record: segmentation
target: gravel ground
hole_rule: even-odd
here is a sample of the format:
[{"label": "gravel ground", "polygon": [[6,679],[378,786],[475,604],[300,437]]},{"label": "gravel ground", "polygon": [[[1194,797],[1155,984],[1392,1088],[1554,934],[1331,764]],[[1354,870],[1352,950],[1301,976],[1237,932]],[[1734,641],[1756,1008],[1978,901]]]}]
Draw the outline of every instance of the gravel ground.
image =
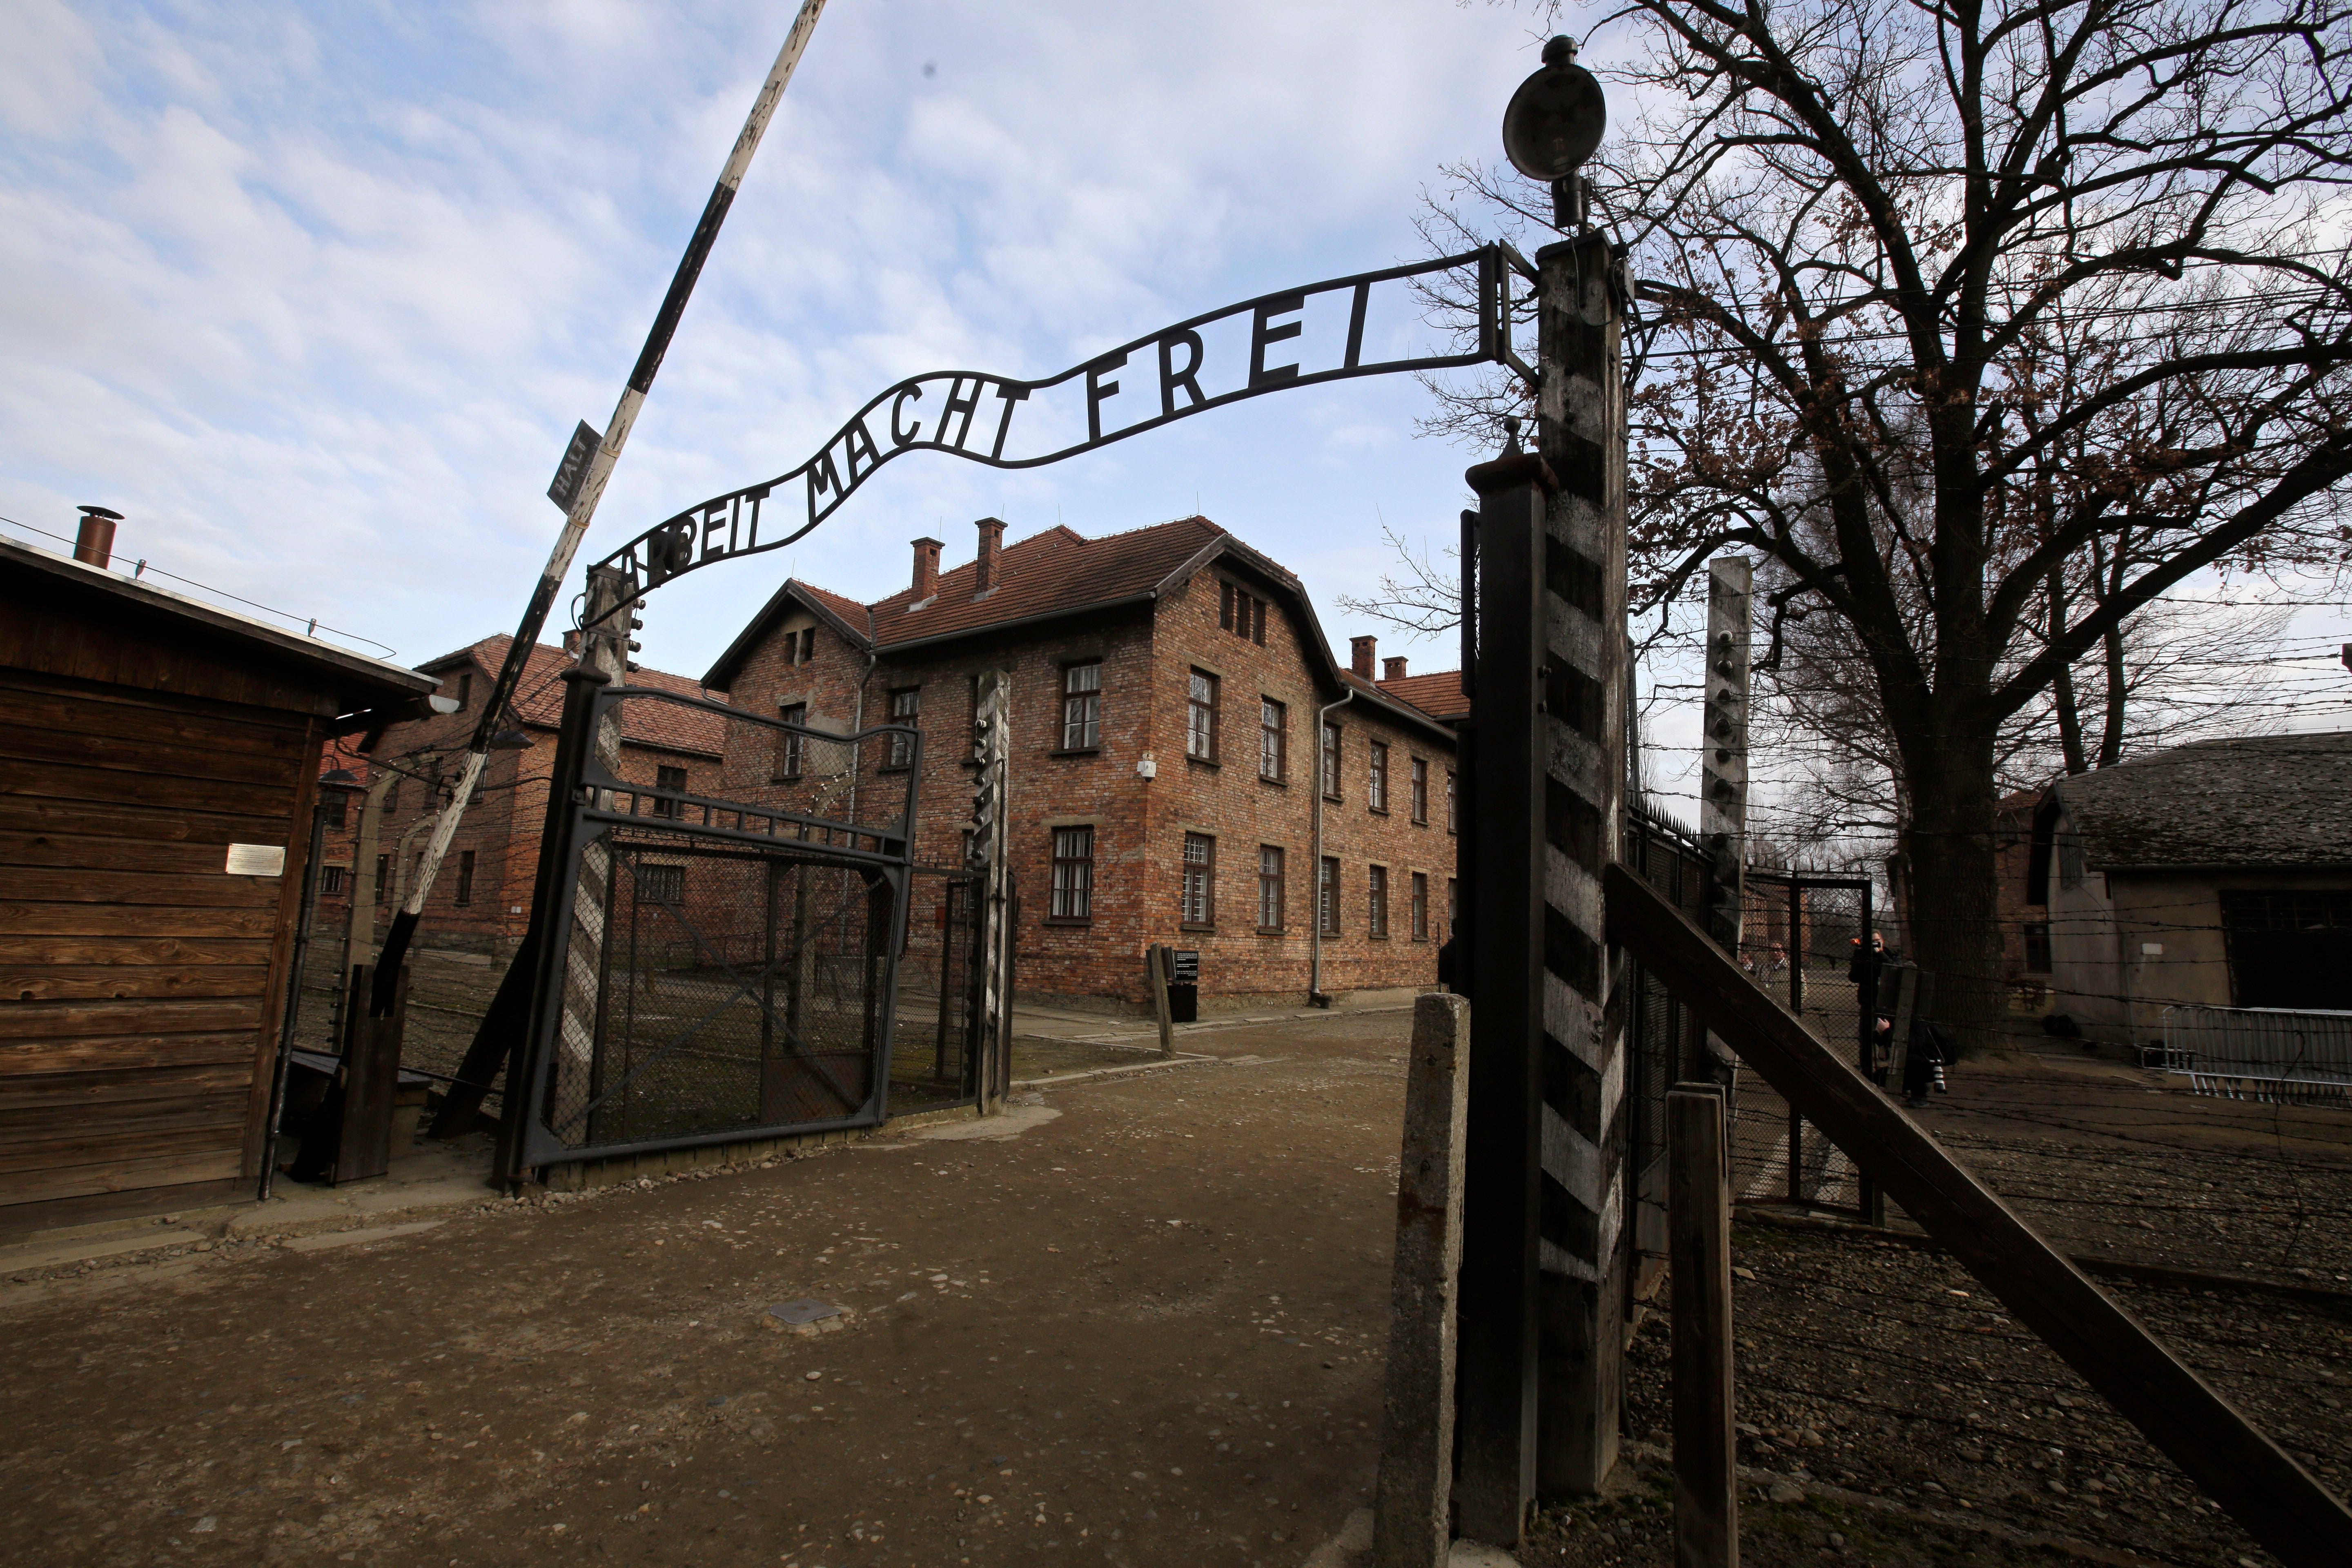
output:
[{"label": "gravel ground", "polygon": [[[0,1288],[11,1376],[0,1384],[0,1504],[11,1564],[645,1563],[819,1567],[1085,1563],[1290,1568],[1368,1501],[1375,1458],[1406,1015],[1388,1013],[1224,1029],[1200,1037],[1219,1063],[1057,1092],[1008,1120],[1006,1141],[891,1138],[798,1159],[536,1205],[495,1202],[421,1233],[332,1247],[251,1244]],[[2265,1556],[1945,1257],[1913,1245],[1743,1226],[1736,1238],[1748,1563],[2037,1563],[2105,1547],[2104,1561],[2267,1564]],[[2284,1117],[2171,1100],[2064,1061],[1962,1075],[1929,1121],[2014,1193],[2043,1193],[2070,1247],[2126,1243],[2206,1267],[2271,1270],[2309,1287],[2340,1263],[2342,1112]],[[2115,1287],[2129,1305],[2338,1491],[2352,1482],[2352,1310],[2258,1290]],[[1530,1566],[1666,1563],[1664,1319],[1635,1338],[1627,1411],[1633,1459],[1614,1497],[1544,1512],[1525,1555]],[[851,1307],[845,1328],[804,1337],[765,1327],[767,1306],[807,1296]],[[2217,1222],[2237,1244],[2219,1253],[2196,1226]]]},{"label": "gravel ground", "polygon": [[[2143,1562],[2230,1564],[2273,1560],[1948,1257],[1913,1246],[1742,1226],[1735,1235],[1735,1300],[1740,1461],[1759,1475],[1743,1491],[1743,1562],[1768,1564],[1840,1559],[1878,1564],[2038,1562],[2068,1553],[2037,1538],[2116,1550]],[[2339,1495],[2352,1476],[2352,1311],[2314,1308],[2252,1292],[2121,1287],[2123,1301]],[[1669,1563],[1670,1479],[1655,1466],[1640,1468],[1619,1500],[1548,1512],[1529,1564]],[[1649,1318],[1630,1355],[1628,1428],[1661,1452],[1671,1438],[1667,1318]]]}]

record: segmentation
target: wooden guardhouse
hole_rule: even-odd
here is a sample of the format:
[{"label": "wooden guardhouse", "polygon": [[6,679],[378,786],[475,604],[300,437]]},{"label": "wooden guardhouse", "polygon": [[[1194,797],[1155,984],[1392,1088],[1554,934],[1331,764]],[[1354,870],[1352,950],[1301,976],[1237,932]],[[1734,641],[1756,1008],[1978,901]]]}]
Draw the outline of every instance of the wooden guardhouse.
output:
[{"label": "wooden guardhouse", "polygon": [[204,604],[105,568],[110,526],[86,531],[76,559],[0,540],[0,1235],[252,1197],[260,1171],[323,740],[421,704],[434,679]]}]

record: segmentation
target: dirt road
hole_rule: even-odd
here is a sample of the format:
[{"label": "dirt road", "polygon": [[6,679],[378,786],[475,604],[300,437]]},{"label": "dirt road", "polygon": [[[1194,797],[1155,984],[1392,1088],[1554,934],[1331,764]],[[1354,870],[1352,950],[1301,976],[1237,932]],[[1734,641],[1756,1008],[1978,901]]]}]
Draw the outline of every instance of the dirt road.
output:
[{"label": "dirt road", "polygon": [[[615,1562],[712,1564],[1294,1563],[1369,1500],[1374,1460],[1404,1013],[1219,1032],[1220,1064],[1068,1091],[1021,1109],[1009,1140],[888,1138],[761,1168],[606,1193],[542,1207],[506,1204],[404,1237],[305,1251],[263,1246],[7,1290],[0,1301],[10,1372],[0,1397],[0,1484],[14,1564],[182,1562],[409,1564]],[[813,1297],[850,1308],[845,1327],[805,1337],[763,1326],[770,1305]]]},{"label": "dirt road", "polygon": [[[430,1227],[370,1241],[366,1230],[254,1244],[0,1288],[0,1561],[10,1564],[772,1564],[786,1568],[1085,1563],[1298,1567],[1369,1500],[1374,1474],[1406,1014],[1395,1011],[1217,1029],[1187,1041],[1218,1061],[1052,1092],[997,1123],[958,1122],[778,1163],[535,1205],[491,1203]],[[1738,1239],[1742,1460],[1753,1468],[1742,1551],[1758,1564],[2053,1562],[2086,1540],[2143,1554],[2097,1561],[2252,1562],[2263,1556],[1937,1253],[1759,1229]],[[2346,1310],[2242,1291],[2147,1289],[2130,1303],[2334,1486],[2352,1472],[2352,1349]],[[2150,1096],[1984,1074],[1928,1117],[1958,1145],[1979,1141],[2000,1173],[2113,1223],[2104,1183],[2211,1156],[2173,1116],[2149,1122]],[[1670,1562],[1663,1473],[1652,1458],[1612,1499],[1548,1511],[1522,1558],[1534,1568]],[[2311,1150],[2293,1150],[2295,1204],[2215,1183],[2214,1214],[2189,1202],[2192,1171],[2160,1219],[2300,1225],[2299,1246],[2333,1251],[2338,1219]],[[1633,1353],[1627,1435],[1654,1449],[1666,1436],[1663,1323],[1653,1319]],[[813,1298],[850,1309],[833,1330],[800,1335],[770,1325],[769,1307]],[[2309,1283],[2300,1252],[2231,1250]],[[2303,1116],[2306,1138],[2343,1136]]]}]

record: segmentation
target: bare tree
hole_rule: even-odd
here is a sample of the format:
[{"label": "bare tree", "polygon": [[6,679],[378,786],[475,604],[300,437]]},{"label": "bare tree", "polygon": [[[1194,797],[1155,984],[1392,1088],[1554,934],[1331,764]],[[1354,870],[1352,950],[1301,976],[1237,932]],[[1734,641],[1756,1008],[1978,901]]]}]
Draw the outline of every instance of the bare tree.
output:
[{"label": "bare tree", "polygon": [[[1998,992],[1994,816],[2002,729],[2167,590],[2210,568],[2340,567],[2347,546],[2336,489],[2352,471],[2352,277],[2326,208],[2352,168],[2352,15],[2339,0],[2001,0],[1953,5],[1905,0],[1794,0],[1767,8],[1696,0],[1635,0],[1616,13],[1644,31],[1641,58],[1612,74],[1643,107],[1604,148],[1597,195],[1633,254],[1647,320],[1638,336],[1633,548],[1649,594],[1670,595],[1715,552],[1744,545],[1786,574],[1772,610],[1832,616],[1883,719],[1901,781],[1917,906],[1938,912],[1913,938],[1962,1023],[1989,1018]],[[1540,223],[1540,193],[1482,168],[1458,168],[1429,228]],[[1453,386],[1438,424],[1465,433],[1506,409],[1517,394],[1490,384]],[[2069,373],[2063,334],[2100,353]]]}]

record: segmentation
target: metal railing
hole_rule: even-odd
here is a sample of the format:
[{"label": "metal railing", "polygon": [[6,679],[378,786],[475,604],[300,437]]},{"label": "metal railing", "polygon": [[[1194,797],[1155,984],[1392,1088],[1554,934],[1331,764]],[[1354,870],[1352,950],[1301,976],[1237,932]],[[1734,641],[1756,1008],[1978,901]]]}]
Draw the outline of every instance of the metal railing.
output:
[{"label": "metal railing", "polygon": [[2163,1009],[2161,1059],[2149,1064],[2168,1072],[2187,1075],[2197,1093],[2226,1098],[2289,1102],[2352,1100],[2352,1012],[2308,1012],[2181,1005]]}]

